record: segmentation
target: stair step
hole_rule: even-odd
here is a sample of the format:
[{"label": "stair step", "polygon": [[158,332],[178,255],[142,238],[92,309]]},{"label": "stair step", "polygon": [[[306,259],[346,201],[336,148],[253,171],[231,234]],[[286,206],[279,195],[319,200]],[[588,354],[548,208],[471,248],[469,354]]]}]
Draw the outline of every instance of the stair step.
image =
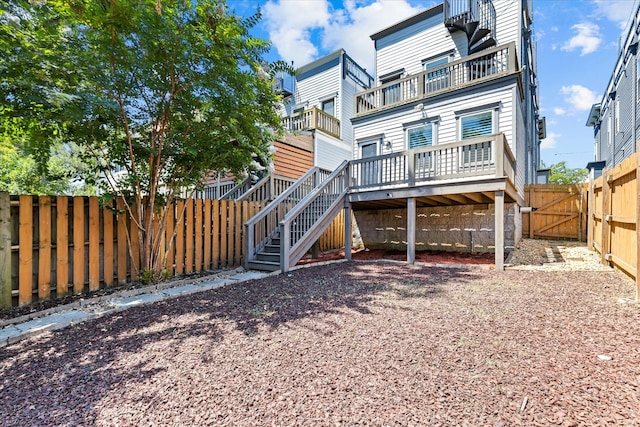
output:
[{"label": "stair step", "polygon": [[469,55],[491,47],[496,46],[496,40],[493,38],[489,38],[480,44],[475,46],[469,50]]},{"label": "stair step", "polygon": [[473,21],[469,22],[464,23],[464,31],[468,38],[470,38],[476,31],[478,27],[479,23],[478,21]]},{"label": "stair step", "polygon": [[477,43],[481,40],[491,32],[489,29],[479,28],[474,32],[469,40],[469,46],[472,46]]},{"label": "stair step", "polygon": [[280,263],[280,253],[262,252],[261,252],[257,254],[256,255],[257,260],[262,261],[267,261]]},{"label": "stair step", "polygon": [[267,271],[276,271],[280,270],[280,263],[276,262],[262,261],[255,260],[247,262],[248,268],[252,270]]},{"label": "stair step", "polygon": [[265,244],[264,252],[267,253],[280,253],[280,245],[268,244],[266,246]]}]

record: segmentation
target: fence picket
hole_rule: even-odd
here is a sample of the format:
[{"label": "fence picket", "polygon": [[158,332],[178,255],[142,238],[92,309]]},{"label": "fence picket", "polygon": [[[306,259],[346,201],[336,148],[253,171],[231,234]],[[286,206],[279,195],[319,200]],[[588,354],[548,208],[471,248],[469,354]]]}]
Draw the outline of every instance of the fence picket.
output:
[{"label": "fence picket", "polygon": [[32,271],[33,249],[33,215],[32,196],[24,195],[19,196],[19,292],[19,304],[22,305],[32,303],[33,285],[32,281],[33,277]]},{"label": "fence picket", "polygon": [[38,249],[38,299],[50,299],[51,272],[52,247],[51,242],[52,229],[51,218],[51,198],[47,196],[40,196],[38,200],[39,234]]},{"label": "fence picket", "polygon": [[100,216],[98,199],[93,197],[89,198],[89,199],[89,252],[88,256],[89,260],[89,291],[94,291],[99,289],[100,279],[100,246]]},{"label": "fence picket", "polygon": [[114,235],[113,212],[110,208],[110,206],[107,206],[102,209],[103,221],[103,279],[106,286],[109,287],[113,285],[114,279]]},{"label": "fence picket", "polygon": [[73,292],[77,294],[84,292],[84,233],[84,198],[80,196],[73,197]]},{"label": "fence picket", "polygon": [[67,295],[69,286],[69,217],[68,210],[69,202],[68,197],[62,196],[57,196],[56,199],[56,297],[62,297]]}]

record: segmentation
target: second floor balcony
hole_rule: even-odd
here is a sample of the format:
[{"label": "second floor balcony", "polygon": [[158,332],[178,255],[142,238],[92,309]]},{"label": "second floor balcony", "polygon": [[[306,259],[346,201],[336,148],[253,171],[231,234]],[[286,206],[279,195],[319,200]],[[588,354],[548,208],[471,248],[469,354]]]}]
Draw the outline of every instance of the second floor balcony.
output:
[{"label": "second floor balcony", "polygon": [[356,117],[380,111],[412,102],[418,101],[499,78],[508,75],[517,73],[519,69],[516,53],[516,44],[512,42],[506,45],[488,49],[441,66],[420,72],[359,93],[355,95]]},{"label": "second floor balcony", "polygon": [[283,118],[283,126],[291,132],[296,132],[312,130],[319,130],[327,134],[339,139],[341,138],[340,129],[340,121],[336,118],[314,106],[313,108],[296,113]]}]

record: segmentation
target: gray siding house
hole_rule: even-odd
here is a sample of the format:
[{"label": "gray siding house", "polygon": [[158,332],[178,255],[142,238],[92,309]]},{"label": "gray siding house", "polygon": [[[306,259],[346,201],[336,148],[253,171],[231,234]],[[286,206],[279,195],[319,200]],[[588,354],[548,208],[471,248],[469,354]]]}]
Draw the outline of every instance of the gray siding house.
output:
[{"label": "gray siding house", "polygon": [[597,178],[604,167],[611,168],[618,164],[635,152],[640,124],[640,104],[639,77],[640,57],[638,57],[638,47],[640,27],[640,5],[639,3],[621,40],[618,56],[601,101],[592,106],[586,125],[594,128],[594,140],[593,144],[594,154],[593,161],[587,165],[593,178]]}]

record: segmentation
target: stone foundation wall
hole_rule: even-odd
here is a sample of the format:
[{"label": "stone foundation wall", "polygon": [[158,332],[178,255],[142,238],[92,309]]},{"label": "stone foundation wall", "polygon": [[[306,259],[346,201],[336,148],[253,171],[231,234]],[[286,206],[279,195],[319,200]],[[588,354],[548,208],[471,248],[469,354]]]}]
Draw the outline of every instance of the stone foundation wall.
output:
[{"label": "stone foundation wall", "polygon": [[[416,251],[427,250],[438,250],[468,252],[494,252],[495,205],[474,205],[421,208],[416,209]],[[407,222],[406,209],[391,209],[389,210],[363,211],[354,212],[356,221],[364,246],[371,249],[406,250],[407,240],[406,226]],[[518,234],[518,225],[521,233],[521,221],[516,203],[505,203],[505,252],[513,251]]]}]

